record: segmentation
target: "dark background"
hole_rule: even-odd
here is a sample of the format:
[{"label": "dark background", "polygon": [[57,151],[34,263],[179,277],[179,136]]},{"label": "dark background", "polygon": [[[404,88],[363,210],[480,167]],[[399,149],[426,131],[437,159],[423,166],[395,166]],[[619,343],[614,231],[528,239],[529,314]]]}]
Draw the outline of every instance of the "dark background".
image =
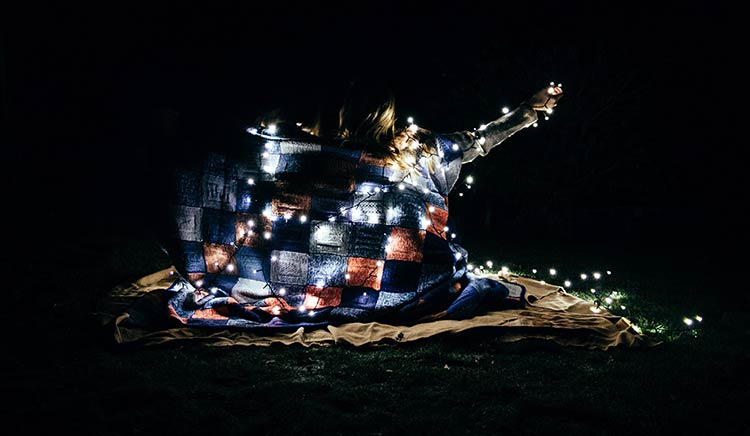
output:
[{"label": "dark background", "polygon": [[499,116],[501,106],[513,107],[552,80],[562,83],[566,93],[552,119],[515,136],[486,158],[477,160],[463,170],[476,178],[475,187],[463,197],[452,194],[452,211],[465,245],[470,249],[486,243],[592,243],[646,250],[668,248],[697,263],[724,262],[720,244],[735,240],[733,211],[741,198],[740,176],[729,169],[737,162],[728,134],[731,90],[740,85],[731,78],[731,64],[740,55],[721,6],[684,2],[638,9],[622,6],[603,8],[536,5],[510,7],[499,3],[494,6],[394,6],[384,3],[323,10],[314,5],[288,4],[197,7],[174,4],[142,7],[127,4],[111,7],[37,5],[3,14],[0,68],[7,213],[19,221],[24,242],[36,249],[55,240],[74,241],[110,237],[148,237],[148,225],[157,209],[155,177],[174,157],[243,144],[246,127],[267,111],[279,109],[301,120],[309,120],[321,104],[336,105],[347,82],[358,77],[378,77],[389,83],[396,95],[401,124],[410,115],[424,128],[442,132],[472,128]]}]

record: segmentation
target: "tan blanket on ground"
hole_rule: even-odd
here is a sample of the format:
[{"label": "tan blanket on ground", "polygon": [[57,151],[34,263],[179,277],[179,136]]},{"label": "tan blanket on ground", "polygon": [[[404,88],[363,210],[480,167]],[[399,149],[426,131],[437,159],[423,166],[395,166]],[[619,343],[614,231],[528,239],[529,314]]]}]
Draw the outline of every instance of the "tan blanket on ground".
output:
[{"label": "tan blanket on ground", "polygon": [[103,323],[112,327],[115,341],[119,343],[136,343],[142,345],[154,345],[176,340],[192,339],[213,346],[245,345],[268,346],[273,344],[330,345],[343,343],[356,346],[389,344],[414,341],[445,333],[457,333],[479,328],[492,329],[498,339],[505,342],[514,342],[525,339],[539,339],[552,341],[558,344],[604,350],[622,344],[626,346],[650,346],[658,343],[637,333],[628,319],[611,314],[602,308],[595,314],[593,304],[566,293],[561,287],[514,275],[487,275],[486,277],[520,284],[527,288],[525,309],[496,311],[464,320],[440,320],[408,326],[397,326],[378,323],[353,323],[308,330],[300,328],[292,332],[254,332],[234,330],[213,330],[184,327],[153,331],[126,326],[131,304],[152,291],[169,287],[173,280],[169,273],[172,267],[144,277],[129,285],[115,288],[97,314]]}]

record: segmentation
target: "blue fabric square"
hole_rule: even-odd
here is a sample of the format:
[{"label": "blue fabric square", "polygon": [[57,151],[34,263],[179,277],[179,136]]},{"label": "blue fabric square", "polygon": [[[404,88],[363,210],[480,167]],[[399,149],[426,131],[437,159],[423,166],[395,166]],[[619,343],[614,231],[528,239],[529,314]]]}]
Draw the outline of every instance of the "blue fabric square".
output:
[{"label": "blue fabric square", "polygon": [[203,283],[202,287],[206,289],[217,288],[224,292],[226,295],[219,293],[216,294],[217,297],[225,297],[231,295],[231,290],[238,281],[238,277],[221,274],[207,274],[203,279]]},{"label": "blue fabric square", "polygon": [[383,274],[381,282],[381,291],[401,293],[412,292],[416,292],[421,275],[421,264],[417,262],[413,262],[394,260],[386,260],[384,266]]},{"label": "blue fabric square", "polygon": [[201,183],[202,177],[200,172],[191,169],[184,168],[175,170],[174,179],[173,203],[178,205],[198,207],[202,206]]},{"label": "blue fabric square", "polygon": [[303,223],[298,219],[289,219],[279,218],[273,222],[272,239],[274,249],[284,251],[307,252],[309,247],[310,231],[310,221]]},{"label": "blue fabric square", "polygon": [[269,258],[267,254],[260,250],[249,247],[241,247],[235,255],[238,270],[238,274],[242,277],[257,280],[266,281],[267,273],[263,273],[268,270],[267,262]]},{"label": "blue fabric square", "polygon": [[428,264],[447,265],[453,265],[456,259],[448,241],[437,236],[427,231],[423,248],[423,262]]},{"label": "blue fabric square", "polygon": [[323,287],[339,287],[345,285],[345,275],[347,271],[347,257],[327,254],[309,255],[309,262],[307,282],[312,285],[317,286],[319,282],[323,282]]},{"label": "blue fabric square", "polygon": [[386,224],[401,227],[416,229],[422,228],[422,220],[425,216],[425,206],[423,200],[412,193],[390,192],[383,198],[386,205]]},{"label": "blue fabric square", "polygon": [[362,287],[348,287],[343,289],[341,300],[340,307],[344,307],[362,309],[374,309],[379,297],[379,292],[370,288]]},{"label": "blue fabric square", "polygon": [[211,242],[232,245],[235,241],[236,232],[235,225],[235,214],[231,212],[227,211],[208,208],[204,208],[202,217],[203,237],[204,242]]},{"label": "blue fabric square", "polygon": [[206,267],[203,249],[201,242],[185,241],[181,241],[179,245],[182,253],[182,259],[186,273],[206,273]]},{"label": "blue fabric square", "polygon": [[351,195],[347,193],[346,194],[336,195],[331,193],[327,195],[321,194],[313,196],[311,206],[310,218],[317,220],[327,220],[332,216],[336,217],[340,215],[342,209],[349,208],[353,205]]},{"label": "blue fabric square", "polygon": [[385,247],[387,239],[390,234],[390,227],[384,225],[360,223],[352,226],[352,234],[350,238],[350,255],[354,257],[361,257],[375,259],[385,259]]}]

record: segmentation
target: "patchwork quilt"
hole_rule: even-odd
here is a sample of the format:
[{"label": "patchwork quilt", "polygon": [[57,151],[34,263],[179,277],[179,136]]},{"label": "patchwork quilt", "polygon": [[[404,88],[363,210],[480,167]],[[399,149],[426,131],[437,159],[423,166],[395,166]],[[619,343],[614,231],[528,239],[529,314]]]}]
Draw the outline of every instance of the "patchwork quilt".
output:
[{"label": "patchwork quilt", "polygon": [[431,135],[430,155],[417,150],[411,166],[403,170],[368,152],[346,148],[294,133],[285,136],[269,129],[250,129],[249,143],[240,155],[214,154],[174,170],[170,198],[172,221],[171,232],[164,237],[164,246],[177,268],[168,309],[171,316],[181,324],[210,327],[287,327],[373,321],[406,324],[432,319],[473,317],[479,310],[522,302],[523,286],[476,277],[467,271],[467,251],[454,242],[456,234],[448,209],[448,194],[456,182],[467,145],[461,136]]}]

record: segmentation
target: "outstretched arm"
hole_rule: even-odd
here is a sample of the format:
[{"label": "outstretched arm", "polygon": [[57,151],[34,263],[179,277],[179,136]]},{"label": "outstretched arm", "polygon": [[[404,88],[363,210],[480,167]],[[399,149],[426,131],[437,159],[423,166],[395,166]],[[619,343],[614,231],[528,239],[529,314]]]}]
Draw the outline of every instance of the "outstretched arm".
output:
[{"label": "outstretched arm", "polygon": [[449,141],[458,145],[463,153],[462,163],[469,163],[478,157],[487,155],[490,151],[515,133],[531,125],[537,121],[536,111],[550,111],[563,94],[561,87],[550,86],[538,92],[514,110],[493,121],[481,126],[477,129],[464,131],[441,135]]}]

